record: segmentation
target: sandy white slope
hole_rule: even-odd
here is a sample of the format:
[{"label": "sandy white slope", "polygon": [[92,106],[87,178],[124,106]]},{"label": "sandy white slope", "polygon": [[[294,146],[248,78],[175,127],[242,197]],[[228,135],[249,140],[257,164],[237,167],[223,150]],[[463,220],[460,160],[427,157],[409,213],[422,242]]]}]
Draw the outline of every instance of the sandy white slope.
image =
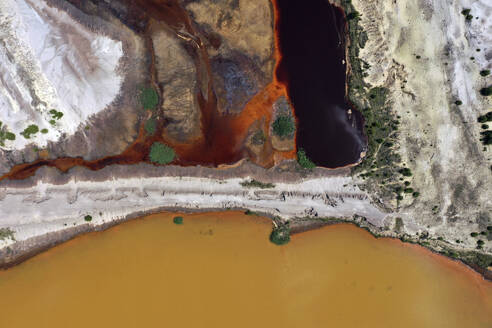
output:
[{"label": "sandy white slope", "polygon": [[[32,142],[41,147],[49,141],[56,141],[62,133],[72,134],[88,117],[106,108],[115,98],[119,92],[122,81],[121,73],[117,71],[123,53],[121,41],[113,40],[108,37],[89,30],[62,11],[48,5],[42,0],[1,0],[0,8],[0,121],[16,134],[16,141],[6,141],[5,149],[19,149]],[[19,134],[30,124],[36,124],[40,130],[45,128],[50,131],[46,134],[39,133],[28,140]],[[52,108],[65,114],[53,127],[49,122],[52,118],[49,112]]]},{"label": "sandy white slope", "polygon": [[[86,224],[83,217],[88,214],[94,218],[90,224],[95,226],[121,219],[130,214],[154,210],[165,207],[195,210],[238,208],[247,209],[285,218],[302,217],[337,217],[350,219],[356,214],[366,217],[369,222],[378,227],[383,226],[386,215],[373,205],[366,194],[353,185],[350,177],[330,177],[306,180],[295,183],[276,183],[273,189],[244,188],[240,183],[246,179],[238,178],[222,180],[207,178],[185,177],[155,177],[153,178],[122,178],[115,180],[98,182],[73,180],[63,185],[56,185],[40,182],[34,187],[28,189],[0,188],[0,228],[9,228],[13,230],[17,241]],[[0,242],[0,249],[12,244],[13,240],[7,239]]]}]

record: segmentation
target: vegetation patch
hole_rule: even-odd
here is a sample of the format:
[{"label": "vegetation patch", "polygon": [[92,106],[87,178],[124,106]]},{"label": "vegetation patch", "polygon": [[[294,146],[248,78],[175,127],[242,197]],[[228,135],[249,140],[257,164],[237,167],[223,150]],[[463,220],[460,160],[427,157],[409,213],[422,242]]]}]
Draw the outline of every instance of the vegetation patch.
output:
[{"label": "vegetation patch", "polygon": [[290,229],[288,224],[281,224],[275,227],[274,227],[270,235],[270,241],[275,244],[278,245],[283,245],[287,244],[290,240]]},{"label": "vegetation patch", "polygon": [[20,134],[25,137],[23,138],[29,139],[32,137],[30,136],[37,134],[39,131],[39,129],[37,125],[31,124],[33,125],[30,125],[26,128]]},{"label": "vegetation patch", "polygon": [[154,142],[151,147],[150,153],[149,156],[151,162],[159,164],[167,164],[171,163],[174,159],[175,158],[175,154],[174,150],[170,147],[159,142]]},{"label": "vegetation patch", "polygon": [[492,130],[488,130],[484,131],[481,131],[480,134],[481,136],[480,141],[482,141],[483,145],[488,145],[492,144]]},{"label": "vegetation patch", "polygon": [[277,117],[272,126],[273,128],[273,133],[281,138],[288,138],[293,137],[295,130],[295,123],[292,117],[287,115],[281,115]]},{"label": "vegetation patch", "polygon": [[492,86],[487,86],[489,87],[485,87],[481,89],[480,90],[480,94],[483,96],[491,96],[492,94]]},{"label": "vegetation patch", "polygon": [[176,224],[180,225],[183,224],[183,220],[184,220],[182,216],[177,216],[173,218],[173,222]]},{"label": "vegetation patch", "polygon": [[14,133],[8,131],[7,127],[0,121],[0,146],[5,146],[5,141],[12,141],[16,139],[16,137]]},{"label": "vegetation patch", "polygon": [[53,109],[49,111],[49,113],[51,116],[53,120],[60,120],[63,116],[64,114],[63,113],[56,110],[57,109]]},{"label": "vegetation patch", "polygon": [[302,148],[300,148],[297,153],[297,160],[300,166],[305,169],[312,169],[316,167],[316,164],[310,160],[307,156],[305,152]]},{"label": "vegetation patch", "polygon": [[145,110],[154,110],[158,104],[159,100],[159,99],[158,95],[154,88],[151,87],[141,88],[139,98],[142,105]]},{"label": "vegetation patch", "polygon": [[151,118],[145,122],[144,127],[144,128],[148,135],[154,135],[154,134],[156,131],[156,121],[152,118]]},{"label": "vegetation patch", "polygon": [[90,215],[85,215],[84,219],[87,223],[88,222],[92,221],[92,216]]},{"label": "vegetation patch", "polygon": [[45,128],[41,130],[41,133],[46,134],[48,133],[48,129]]},{"label": "vegetation patch", "polygon": [[487,122],[492,121],[492,111],[489,111],[489,112],[485,114],[478,117],[477,120],[479,123],[483,123]]},{"label": "vegetation patch", "polygon": [[1,241],[8,239],[15,240],[14,235],[14,231],[13,231],[9,228],[0,228],[0,240],[3,240]]},{"label": "vegetation patch", "polygon": [[259,188],[264,189],[273,188],[276,186],[272,183],[264,183],[260,181],[253,179],[249,179],[251,180],[247,180],[240,183],[241,186],[248,188]]},{"label": "vegetation patch", "polygon": [[485,77],[489,75],[490,75],[490,70],[486,69],[487,70],[481,70],[480,73],[481,76]]}]

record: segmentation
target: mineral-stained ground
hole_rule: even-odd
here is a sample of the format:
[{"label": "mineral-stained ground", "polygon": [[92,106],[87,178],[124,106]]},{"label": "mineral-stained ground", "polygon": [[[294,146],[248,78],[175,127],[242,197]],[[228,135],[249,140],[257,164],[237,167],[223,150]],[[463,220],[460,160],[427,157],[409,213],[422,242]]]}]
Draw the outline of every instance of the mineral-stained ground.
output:
[{"label": "mineral-stained ground", "polygon": [[[143,212],[171,209],[201,210],[239,208],[271,216],[277,225],[300,229],[307,223],[341,220],[354,222],[377,234],[415,242],[485,270],[492,265],[491,168],[490,140],[491,110],[492,7],[486,0],[422,0],[418,1],[364,0],[304,1],[295,11],[294,0],[5,0],[0,2],[0,263],[7,266],[33,251],[86,231],[96,229]],[[314,17],[308,26],[301,19],[302,13]],[[319,51],[332,52],[324,64]],[[303,63],[305,70],[295,71],[295,62]],[[92,214],[91,223],[79,218]],[[334,165],[324,165],[327,156]],[[348,152],[350,160],[340,160]]]}]

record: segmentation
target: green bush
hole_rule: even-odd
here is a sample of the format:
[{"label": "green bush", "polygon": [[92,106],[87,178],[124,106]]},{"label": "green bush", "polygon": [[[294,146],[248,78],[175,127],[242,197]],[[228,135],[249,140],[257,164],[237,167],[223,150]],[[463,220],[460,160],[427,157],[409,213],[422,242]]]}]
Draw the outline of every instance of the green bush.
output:
[{"label": "green bush", "polygon": [[465,8],[461,11],[461,13],[464,17],[465,16],[469,15],[471,11],[471,9]]},{"label": "green bush", "polygon": [[183,224],[183,220],[184,220],[182,216],[177,216],[173,218],[173,222],[176,224]]},{"label": "green bush", "polygon": [[58,111],[54,109],[53,109],[49,111],[50,115],[51,115],[53,120],[58,120],[62,118],[64,114],[63,113]]},{"label": "green bush", "polygon": [[478,117],[477,120],[480,123],[485,123],[491,121],[492,121],[492,111],[491,111],[487,113]]},{"label": "green bush", "polygon": [[473,232],[469,235],[472,237],[477,237],[479,234],[477,232]]},{"label": "green bush", "polygon": [[152,135],[155,133],[156,129],[156,121],[152,118],[151,118],[145,122],[144,127],[145,131],[150,135]]},{"label": "green bush", "polygon": [[0,228],[0,240],[10,239],[15,240],[14,237],[14,232],[9,228]]},{"label": "green bush", "polygon": [[456,100],[455,103],[455,105],[459,106],[463,104],[461,100]]},{"label": "green bush", "polygon": [[484,245],[484,241],[482,240],[477,240],[477,245],[481,246]]},{"label": "green bush", "polygon": [[352,20],[359,17],[361,15],[356,11],[352,12],[347,15],[347,20]]},{"label": "green bush", "polygon": [[4,142],[6,140],[12,141],[16,139],[16,137],[14,133],[8,131],[6,126],[3,126],[3,129],[2,127],[3,123],[0,121],[0,145],[3,146],[5,145]]},{"label": "green bush", "polygon": [[306,169],[312,169],[316,167],[316,164],[311,161],[307,156],[305,152],[302,148],[300,148],[297,153],[297,160],[300,166]]},{"label": "green bush", "polygon": [[24,129],[24,131],[19,133],[25,137],[23,138],[30,139],[31,136],[39,132],[39,130],[38,126],[34,125],[29,125],[28,127]]},{"label": "green bush", "polygon": [[175,156],[175,154],[174,150],[170,147],[161,143],[157,142],[156,142],[152,144],[149,156],[151,161],[152,162],[160,164],[166,164],[170,163],[174,160]]},{"label": "green bush", "polygon": [[281,115],[274,121],[273,126],[273,133],[278,136],[282,138],[290,137],[294,135],[295,129],[295,123],[292,117],[287,115]]},{"label": "green bush", "polygon": [[483,96],[488,96],[492,95],[492,86],[490,86],[480,89],[480,94]]},{"label": "green bush", "polygon": [[480,73],[481,76],[485,77],[489,75],[490,75],[490,70],[486,69],[487,70],[481,70]]},{"label": "green bush", "polygon": [[412,175],[411,170],[408,168],[403,168],[398,171],[398,172],[403,175],[407,177],[413,176]]},{"label": "green bush", "polygon": [[274,227],[270,235],[270,241],[275,244],[278,245],[283,245],[287,244],[290,240],[290,228],[286,225],[280,225],[282,226]]},{"label": "green bush", "polygon": [[84,220],[88,222],[92,221],[92,216],[90,215],[86,215],[84,218]]},{"label": "green bush", "polygon": [[492,144],[492,131],[490,130],[486,130],[488,131],[484,131],[480,132],[480,134],[482,137],[480,139],[484,145],[488,145]]},{"label": "green bush", "polygon": [[154,88],[150,87],[148,87],[142,89],[140,95],[140,101],[142,105],[145,110],[154,110],[157,105],[159,101],[159,98],[157,93]]},{"label": "green bush", "polygon": [[46,134],[48,133],[48,129],[45,128],[41,130],[41,133]]}]

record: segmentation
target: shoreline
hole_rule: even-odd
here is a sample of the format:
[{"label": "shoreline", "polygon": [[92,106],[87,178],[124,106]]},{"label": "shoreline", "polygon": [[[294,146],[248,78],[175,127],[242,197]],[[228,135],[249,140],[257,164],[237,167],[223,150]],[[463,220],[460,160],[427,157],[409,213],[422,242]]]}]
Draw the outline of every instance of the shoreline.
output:
[{"label": "shoreline", "polygon": [[[0,270],[7,270],[24,262],[39,254],[49,250],[68,241],[88,233],[95,232],[102,232],[123,223],[134,220],[142,219],[148,216],[156,214],[172,214],[219,213],[224,214],[228,212],[239,212],[245,214],[248,209],[233,208],[226,210],[218,208],[202,209],[176,208],[165,207],[146,211],[138,211],[121,218],[98,225],[93,225],[89,223],[76,227],[70,227],[60,231],[51,232],[24,240],[15,242],[9,246],[0,250]],[[453,258],[431,248],[414,241],[408,240],[403,240],[396,236],[392,236],[382,235],[372,230],[370,226],[351,220],[340,218],[335,219],[297,218],[289,221],[290,231],[291,236],[308,232],[328,226],[340,224],[349,224],[355,226],[360,229],[366,230],[373,238],[380,239],[387,239],[393,241],[400,240],[404,247],[418,247],[422,251],[427,251],[433,256],[438,256],[464,266],[472,271],[486,281],[492,282],[492,271],[467,262],[462,259]],[[272,232],[275,227],[279,219],[268,214],[255,212],[249,215],[263,217],[272,220]]]}]

